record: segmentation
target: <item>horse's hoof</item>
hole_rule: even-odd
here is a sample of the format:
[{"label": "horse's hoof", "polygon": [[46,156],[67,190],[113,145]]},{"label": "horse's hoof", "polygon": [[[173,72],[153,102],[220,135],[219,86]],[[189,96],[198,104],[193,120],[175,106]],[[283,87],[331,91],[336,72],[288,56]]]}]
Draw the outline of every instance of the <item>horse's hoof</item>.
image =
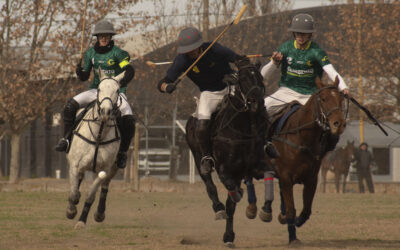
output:
[{"label": "horse's hoof", "polygon": [[80,229],[85,228],[86,224],[82,221],[79,221],[75,224],[74,229],[78,230],[76,229]]},{"label": "horse's hoof", "polygon": [[291,241],[289,243],[290,248],[291,247],[296,247],[301,245],[301,241],[297,239],[295,239]]},{"label": "horse's hoof", "polygon": [[278,217],[278,221],[282,224],[286,224],[287,222],[286,220],[286,216],[285,216],[280,213]]},{"label": "horse's hoof", "polygon": [[224,245],[225,246],[229,248],[235,248],[235,244],[232,242],[225,242]]},{"label": "horse's hoof", "polygon": [[246,211],[246,217],[249,219],[254,219],[256,217],[257,213],[257,208],[256,203],[251,203],[247,206]]},{"label": "horse's hoof", "polygon": [[228,217],[225,210],[219,210],[221,211],[217,211],[215,214],[215,220],[218,220],[227,219]]},{"label": "horse's hoof", "polygon": [[69,202],[75,205],[78,205],[79,204],[80,196],[81,198],[81,193],[78,191],[75,195],[71,195],[69,198]]},{"label": "horse's hoof", "polygon": [[296,227],[301,227],[308,219],[309,218],[305,219],[304,217],[300,216],[298,217],[296,217],[295,223]]},{"label": "horse's hoof", "polygon": [[74,219],[77,213],[77,210],[75,206],[70,206],[69,208],[68,206],[66,213],[66,217],[69,219]]},{"label": "horse's hoof", "polygon": [[265,211],[261,209],[259,213],[259,218],[264,222],[271,222],[272,220],[272,213],[268,212],[265,212]]},{"label": "horse's hoof", "polygon": [[95,212],[94,217],[95,221],[98,222],[103,222],[105,218],[105,213],[101,213]]}]

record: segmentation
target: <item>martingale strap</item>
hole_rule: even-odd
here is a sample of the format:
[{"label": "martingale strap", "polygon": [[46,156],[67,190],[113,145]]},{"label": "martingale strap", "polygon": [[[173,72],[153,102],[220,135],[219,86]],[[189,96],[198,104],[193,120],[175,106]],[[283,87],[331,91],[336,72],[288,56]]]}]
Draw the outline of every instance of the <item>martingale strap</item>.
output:
[{"label": "martingale strap", "polygon": [[95,172],[97,159],[98,152],[99,146],[105,145],[120,140],[120,136],[118,135],[117,126],[118,125],[114,124],[115,134],[115,138],[107,141],[101,141],[101,135],[104,127],[104,123],[102,122],[100,126],[100,128],[96,141],[93,141],[85,137],[75,130],[74,129],[73,134],[77,136],[89,144],[94,145],[95,147],[95,151],[93,161],[93,166],[92,171]]},{"label": "martingale strap", "polygon": [[[85,137],[78,132],[77,131],[73,131],[73,134],[77,136],[86,142],[92,145],[96,145],[97,144],[96,141],[93,141]],[[121,139],[118,135],[117,131],[116,133],[115,132],[116,136],[114,139],[112,139],[107,141],[101,142],[97,145],[103,146],[101,145],[104,145],[109,144],[113,142],[118,141]],[[116,128],[115,129],[116,131]]]}]

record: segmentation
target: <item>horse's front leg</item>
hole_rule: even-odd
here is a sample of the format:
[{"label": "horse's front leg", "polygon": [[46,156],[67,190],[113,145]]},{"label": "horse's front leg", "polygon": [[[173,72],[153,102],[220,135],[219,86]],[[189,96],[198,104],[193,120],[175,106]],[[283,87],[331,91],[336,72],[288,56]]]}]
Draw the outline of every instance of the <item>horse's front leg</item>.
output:
[{"label": "horse's front leg", "polygon": [[212,202],[212,207],[215,213],[215,220],[227,219],[227,215],[225,210],[225,206],[219,199],[217,189],[212,179],[211,173],[207,173],[209,174],[200,174],[200,176],[205,184],[208,196]]},{"label": "horse's front leg", "polygon": [[327,192],[326,191],[326,183],[327,173],[329,168],[321,167],[321,175],[322,179],[323,193]]},{"label": "horse's front leg", "polygon": [[[238,202],[240,201],[243,195],[243,189],[240,188],[240,181],[238,182],[230,175],[223,171],[219,173],[219,177],[221,181],[225,187],[228,191],[228,194],[232,201],[237,203]],[[223,169],[223,168],[224,167],[220,168]]]},{"label": "horse's front leg", "polygon": [[256,204],[257,200],[255,192],[255,188],[253,182],[253,178],[251,177],[246,177],[244,182],[247,188],[246,187],[248,198],[248,203],[249,203],[246,209],[246,217],[250,219],[254,219],[256,217],[257,213],[257,206]]},{"label": "horse's front leg", "polygon": [[235,234],[233,230],[233,220],[236,207],[236,202],[233,201],[231,196],[228,194],[226,202],[226,210],[227,214],[226,223],[226,229],[223,238],[224,245],[233,249],[234,245]]},{"label": "horse's front leg", "polygon": [[106,178],[102,184],[101,189],[97,210],[94,215],[94,217],[95,221],[100,222],[104,221],[105,217],[106,202],[109,185],[110,182],[113,177],[114,177],[118,170],[118,168],[114,165],[111,170],[110,173],[107,174]]},{"label": "horse's front leg", "polygon": [[289,239],[289,243],[293,242],[293,241],[297,240],[296,233],[295,220],[296,212],[294,204],[293,191],[293,187],[292,183],[282,183],[282,177],[280,177],[280,187],[282,194],[283,198],[283,202],[285,206],[286,210],[286,215],[283,215],[282,212],[279,216],[281,221],[282,218],[286,218],[286,222],[288,227]]},{"label": "horse's front leg", "polygon": [[87,219],[88,214],[93,203],[95,199],[95,195],[99,186],[101,185],[104,180],[105,176],[101,175],[100,175],[96,177],[88,191],[84,206],[82,210],[82,212],[78,222],[76,223],[75,228],[76,229],[82,228],[85,227]]},{"label": "horse's front leg", "polygon": [[346,186],[347,178],[348,174],[344,174],[343,177],[343,181],[342,192],[345,193],[346,193]]},{"label": "horse's front leg", "polygon": [[67,218],[70,219],[76,218],[75,217],[77,213],[77,209],[76,206],[79,202],[81,194],[79,191],[80,185],[84,177],[84,172],[79,172],[77,167],[75,167],[71,166],[70,169],[69,173],[70,185],[70,192],[68,200],[68,205],[66,213]]},{"label": "horse's front leg", "polygon": [[340,179],[341,175],[340,173],[336,171],[335,174],[335,180],[336,192],[339,193],[340,191]]},{"label": "horse's front leg", "polygon": [[304,183],[303,194],[303,209],[300,215],[296,220],[296,226],[299,227],[303,225],[309,218],[312,212],[312,205],[314,196],[316,191],[317,183],[318,182],[317,177],[311,179]]}]

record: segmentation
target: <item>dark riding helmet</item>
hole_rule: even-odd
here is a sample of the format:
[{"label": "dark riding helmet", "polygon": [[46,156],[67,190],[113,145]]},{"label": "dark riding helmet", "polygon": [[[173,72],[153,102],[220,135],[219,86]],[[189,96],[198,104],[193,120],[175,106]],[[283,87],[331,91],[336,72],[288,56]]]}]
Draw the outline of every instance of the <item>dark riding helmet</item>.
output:
[{"label": "dark riding helmet", "polygon": [[177,51],[180,55],[181,54],[187,53],[196,49],[200,47],[203,43],[202,37],[200,31],[197,29],[193,27],[189,27],[184,29],[179,33],[178,40],[178,47]]},{"label": "dark riding helmet", "polygon": [[361,148],[364,144],[368,149],[368,144],[366,142],[362,142],[364,143],[361,143],[359,147]]},{"label": "dark riding helmet", "polygon": [[96,24],[94,29],[93,36],[95,36],[101,34],[108,34],[115,35],[116,33],[112,24],[106,20],[101,20]]},{"label": "dark riding helmet", "polygon": [[308,14],[302,13],[294,16],[288,30],[293,32],[306,33],[311,33],[315,32],[314,25],[314,20],[312,16]]}]

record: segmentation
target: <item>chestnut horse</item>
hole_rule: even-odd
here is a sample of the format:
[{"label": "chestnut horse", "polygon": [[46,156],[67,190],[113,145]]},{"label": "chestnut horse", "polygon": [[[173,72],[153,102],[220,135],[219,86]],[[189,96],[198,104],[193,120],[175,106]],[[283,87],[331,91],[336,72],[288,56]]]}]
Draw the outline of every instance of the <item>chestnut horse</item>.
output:
[{"label": "chestnut horse", "polygon": [[[186,138],[189,146],[194,157],[196,166],[199,171],[201,177],[206,186],[207,193],[213,204],[212,206],[215,213],[215,219],[226,219],[226,230],[223,237],[223,241],[226,246],[230,247],[234,246],[233,242],[235,237],[233,230],[233,218],[237,202],[241,199],[243,191],[240,187],[241,181],[247,176],[262,178],[266,163],[264,159],[264,136],[266,128],[267,120],[264,104],[264,87],[261,75],[255,66],[251,64],[248,60],[241,60],[235,63],[239,70],[239,78],[232,91],[224,97],[219,109],[214,116],[211,128],[212,144],[212,153],[215,160],[215,169],[220,180],[228,191],[228,195],[225,205],[219,201],[217,190],[210,173],[206,174],[202,173],[199,168],[200,167],[201,153],[195,131],[197,120],[194,116],[190,117],[186,126]],[[256,169],[259,169],[260,175],[255,175]]]},{"label": "chestnut horse", "polygon": [[351,162],[354,158],[354,153],[356,149],[354,146],[354,141],[346,143],[348,144],[343,148],[340,147],[333,151],[328,152],[323,159],[321,163],[321,173],[323,189],[324,194],[326,191],[326,178],[328,170],[331,170],[335,176],[335,180],[336,190],[338,194],[340,191],[340,180],[343,175],[343,183],[342,192],[345,193],[346,189],[346,180],[348,175]]},{"label": "chestnut horse", "polygon": [[[305,105],[301,107],[289,118],[279,134],[273,137],[273,141],[281,156],[275,160],[276,174],[279,179],[279,183],[281,195],[281,212],[278,219],[282,224],[288,224],[289,240],[289,244],[298,241],[296,235],[296,227],[302,226],[309,218],[311,214],[312,204],[316,190],[321,160],[326,151],[327,142],[326,138],[332,135],[340,135],[343,131],[345,127],[345,121],[341,106],[343,101],[343,96],[338,89],[339,81],[337,77],[333,86],[324,86],[318,77],[315,82],[318,90],[313,94]],[[297,218],[296,213],[293,194],[293,186],[296,184],[303,184],[303,209]]]}]

